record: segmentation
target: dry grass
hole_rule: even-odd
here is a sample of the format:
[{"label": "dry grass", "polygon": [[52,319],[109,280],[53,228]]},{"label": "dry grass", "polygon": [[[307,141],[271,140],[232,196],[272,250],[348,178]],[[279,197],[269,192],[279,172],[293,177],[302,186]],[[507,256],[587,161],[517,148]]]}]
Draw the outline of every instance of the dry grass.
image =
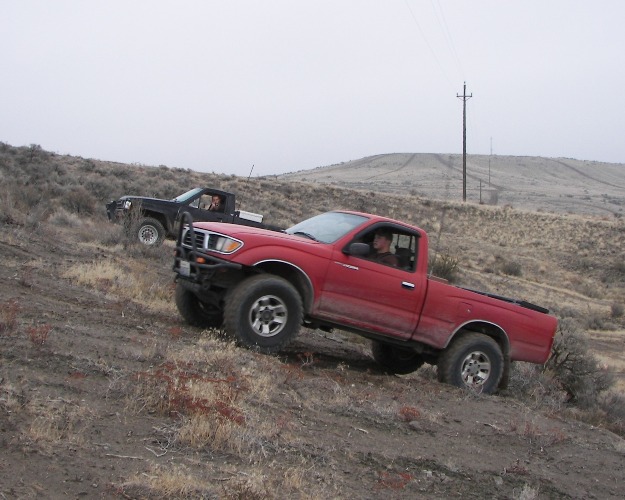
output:
[{"label": "dry grass", "polygon": [[20,309],[19,303],[17,299],[10,299],[0,304],[0,335],[9,335],[15,332],[17,328],[17,320]]},{"label": "dry grass", "polygon": [[73,265],[64,272],[64,277],[80,285],[92,287],[112,297],[135,302],[144,306],[151,310],[170,314],[175,312],[173,300],[173,281],[164,282],[154,268],[153,262],[135,259],[120,259],[114,261],[104,260],[96,261],[86,264]]},{"label": "dry grass", "polygon": [[[279,381],[312,395],[318,394],[305,404],[328,405],[328,393],[317,386],[309,387],[303,379],[293,376],[278,359],[260,355],[236,347],[222,338],[216,338],[214,332],[205,332],[194,347],[171,342],[162,363],[147,372],[138,373],[132,384],[134,389],[128,405],[136,412],[156,412],[173,417],[176,423],[165,431],[167,447],[156,452],[165,453],[172,450],[208,450],[213,454],[226,454],[247,465],[236,469],[231,475],[222,471],[219,493],[224,498],[279,498],[288,493],[298,498],[326,498],[326,487],[313,482],[314,461],[306,457],[307,452],[300,450],[297,439],[291,435],[291,417],[268,418],[269,413],[274,415],[273,402],[282,398],[279,392],[284,390]],[[131,486],[146,489],[157,495],[198,495],[216,492],[214,485],[210,488],[200,481],[166,468],[161,468],[152,478],[136,477],[125,483],[124,490],[129,492]],[[296,464],[286,467],[276,464],[272,474],[268,475],[266,466],[257,465],[278,454],[292,456]],[[190,489],[171,494],[181,475]],[[171,482],[171,486],[164,487],[164,478]]]},{"label": "dry grass", "polygon": [[153,464],[148,472],[137,474],[129,478],[120,486],[120,490],[125,496],[153,498],[153,497],[164,498],[204,498],[204,494],[209,493],[214,490],[210,483],[190,473],[183,467],[178,465],[174,465],[170,467],[164,467]]},{"label": "dry grass", "polygon": [[180,419],[173,439],[181,446],[201,449],[207,447],[216,452],[225,452],[240,456],[247,461],[254,461],[265,452],[265,448],[275,449],[279,444],[277,440],[282,429],[281,424],[264,418],[263,405],[274,398],[276,390],[275,375],[279,370],[279,362],[274,359],[256,355],[236,348],[233,344],[205,337],[199,340],[197,347],[177,349],[175,345],[170,345],[163,362],[153,370],[137,374],[136,392],[130,400],[137,410],[157,411]]},{"label": "dry grass", "polygon": [[77,402],[61,399],[32,399],[19,408],[25,413],[26,419],[30,421],[30,425],[23,430],[23,434],[20,438],[24,445],[36,446],[42,454],[51,455],[59,448],[65,448],[83,443],[83,434],[85,427],[94,416],[93,411]]}]

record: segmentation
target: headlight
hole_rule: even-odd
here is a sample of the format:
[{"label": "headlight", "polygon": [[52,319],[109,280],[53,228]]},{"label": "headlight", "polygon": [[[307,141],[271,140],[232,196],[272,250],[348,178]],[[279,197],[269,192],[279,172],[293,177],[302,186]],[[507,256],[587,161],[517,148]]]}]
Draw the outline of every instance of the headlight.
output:
[{"label": "headlight", "polygon": [[230,254],[236,251],[242,247],[242,242],[222,235],[212,234],[210,240],[208,249],[216,251],[222,253]]}]

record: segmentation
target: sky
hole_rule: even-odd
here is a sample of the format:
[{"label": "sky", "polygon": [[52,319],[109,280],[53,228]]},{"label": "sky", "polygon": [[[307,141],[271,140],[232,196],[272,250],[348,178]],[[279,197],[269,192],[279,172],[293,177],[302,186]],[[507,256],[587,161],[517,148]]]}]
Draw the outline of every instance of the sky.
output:
[{"label": "sky", "polygon": [[463,153],[463,94],[466,81],[467,153],[571,158],[625,164],[625,28],[624,0],[289,0],[0,0],[0,141],[15,146],[37,144],[49,151],[103,160],[193,169],[197,171],[256,176],[305,170],[387,153]]}]

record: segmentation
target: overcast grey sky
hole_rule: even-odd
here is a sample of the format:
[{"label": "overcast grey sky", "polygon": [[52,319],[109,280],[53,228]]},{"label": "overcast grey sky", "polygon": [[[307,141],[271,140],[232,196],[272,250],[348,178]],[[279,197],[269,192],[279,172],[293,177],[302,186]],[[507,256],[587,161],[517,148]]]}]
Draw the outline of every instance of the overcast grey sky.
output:
[{"label": "overcast grey sky", "polygon": [[379,154],[399,152],[462,153],[462,100],[457,98],[467,82],[468,154],[489,154],[492,142],[493,154],[559,157],[625,163],[625,27],[625,0],[223,0],[0,0],[0,141],[19,146],[35,143],[50,151],[98,159],[246,175],[260,175],[308,169]]}]

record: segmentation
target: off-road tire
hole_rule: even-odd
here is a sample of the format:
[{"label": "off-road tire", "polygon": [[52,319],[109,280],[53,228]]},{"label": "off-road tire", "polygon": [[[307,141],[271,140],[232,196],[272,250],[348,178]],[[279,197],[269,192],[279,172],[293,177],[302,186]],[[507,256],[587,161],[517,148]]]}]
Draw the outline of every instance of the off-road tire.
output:
[{"label": "off-road tire", "polygon": [[175,303],[180,314],[187,324],[202,328],[219,328],[223,323],[223,311],[213,305],[203,303],[196,295],[179,283],[177,282],[175,292]]},{"label": "off-road tire", "polygon": [[477,333],[466,333],[457,338],[439,357],[437,372],[439,381],[463,388],[468,388],[479,393],[489,394],[496,391],[504,372],[504,358],[500,347],[494,339],[485,335]]},{"label": "off-road tire", "polygon": [[165,237],[165,230],[160,221],[151,217],[147,217],[139,220],[134,226],[133,233],[139,242],[150,247],[156,247],[162,244]]},{"label": "off-road tire", "polygon": [[424,364],[424,360],[420,354],[411,349],[407,349],[399,346],[374,340],[371,346],[372,355],[375,361],[383,367],[388,372],[396,374],[406,374],[414,372]]},{"label": "off-road tire", "polygon": [[303,315],[303,310],[301,298],[294,286],[284,279],[273,275],[263,274],[250,277],[238,284],[227,296],[224,311],[224,330],[241,345],[253,350],[267,354],[278,352],[296,336],[302,323]]}]

